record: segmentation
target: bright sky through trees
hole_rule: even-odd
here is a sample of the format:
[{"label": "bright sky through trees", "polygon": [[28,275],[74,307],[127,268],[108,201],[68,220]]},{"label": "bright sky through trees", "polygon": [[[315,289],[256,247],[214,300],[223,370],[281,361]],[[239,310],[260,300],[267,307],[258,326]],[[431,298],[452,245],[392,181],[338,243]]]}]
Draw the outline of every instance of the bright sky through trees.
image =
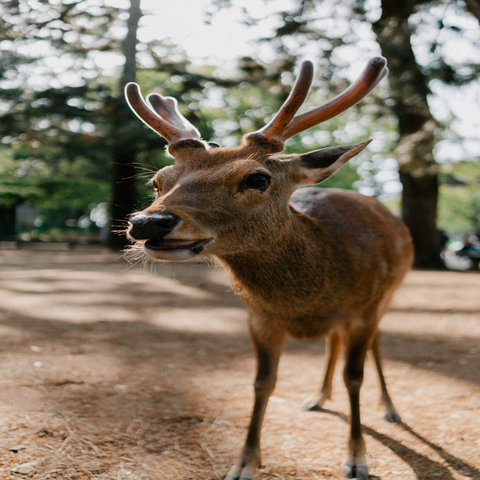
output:
[{"label": "bright sky through trees", "polygon": [[239,3],[250,12],[254,13],[256,17],[267,18],[261,25],[255,25],[248,27],[244,25],[241,12],[238,8],[224,9],[217,13],[211,20],[211,24],[206,24],[208,10],[211,10],[211,0],[181,0],[158,2],[158,0],[143,0],[141,5],[144,12],[148,14],[142,20],[139,35],[139,39],[160,39],[171,38],[173,42],[182,46],[187,52],[191,60],[206,59],[214,63],[218,63],[237,58],[243,55],[250,55],[259,50],[257,45],[253,44],[253,40],[267,34],[278,23],[272,18],[268,19],[269,13],[289,8],[294,3],[289,0],[271,0],[267,5],[261,0],[246,0]]},{"label": "bright sky through trees", "polygon": [[[165,2],[159,2],[155,0],[142,0],[142,8],[149,14],[144,17],[140,31],[140,38],[150,39],[154,38],[159,39],[171,38],[172,42],[179,45],[186,50],[190,59],[196,63],[201,61],[227,66],[240,56],[260,53],[268,58],[271,53],[267,45],[259,46],[254,40],[269,33],[276,25],[276,19],[269,14],[288,8],[293,2],[289,0],[273,0],[266,3],[256,0],[248,0],[236,3],[258,18],[266,18],[259,24],[247,27],[242,21],[242,15],[239,8],[224,9],[213,17],[209,26],[205,22],[211,0],[180,0]],[[444,156],[441,150],[436,154],[439,162],[449,159],[457,160],[470,156],[480,156],[480,143],[477,139],[480,128],[480,85],[476,83],[462,88],[446,87],[435,81],[432,86],[433,94],[430,99],[432,111],[440,121],[447,120],[451,113],[458,117],[451,129],[470,139],[455,145],[448,141],[439,143],[439,147],[448,148]],[[378,54],[379,50],[371,36],[364,32],[363,51],[358,52],[353,48],[343,50],[344,60],[350,59],[354,66],[351,76],[353,81],[365,62],[365,58]],[[462,56],[461,60],[476,56],[466,41],[461,44],[454,42],[447,42],[446,47],[450,56]],[[418,23],[424,22],[418,31],[416,48],[421,51],[423,42],[434,32],[434,28],[429,29],[428,22],[419,18]],[[478,30],[478,21],[473,17],[451,18],[450,22],[461,22],[470,29],[474,36]],[[370,0],[372,16],[375,14],[377,1]],[[445,22],[449,22],[450,11],[446,11]],[[424,51],[420,56],[426,59],[428,52]]]},{"label": "bright sky through trees", "polygon": [[[370,136],[375,140],[369,147],[370,156],[353,165],[365,181],[354,186],[367,195],[382,193],[382,200],[392,202],[401,192],[396,154],[391,151],[397,138],[397,120],[386,113],[398,98],[394,95],[408,85],[408,63],[401,54],[392,54],[377,42],[379,19],[382,13],[382,0],[362,1],[365,11],[352,10],[354,1],[330,0],[308,2],[308,8],[299,10],[300,0],[142,0],[136,59],[139,70],[138,80],[148,89],[159,89],[169,96],[180,92],[171,85],[207,74],[218,80],[204,83],[185,83],[181,96],[193,117],[197,107],[207,135],[216,134],[224,145],[238,141],[238,136],[228,134],[243,123],[245,113],[263,103],[271,71],[285,84],[277,86],[286,94],[294,80],[300,61],[310,58],[316,65],[316,76],[307,106],[323,102],[326,96],[356,79],[369,59],[384,51],[390,62],[390,89],[384,80],[370,100],[381,109],[372,117],[368,103],[361,105],[361,119],[358,110],[350,110],[330,129],[326,126],[292,140],[301,148],[315,148],[323,132],[332,137],[320,142],[320,146],[337,142],[349,143],[348,135]],[[23,0],[0,5],[0,15],[11,30],[0,46],[6,59],[19,59],[2,76],[2,90],[25,92],[24,106],[29,106],[29,99],[40,98],[33,110],[49,101],[49,96],[68,95],[59,105],[73,115],[60,125],[68,138],[80,134],[95,134],[102,131],[101,109],[103,100],[112,97],[110,104],[125,105],[118,84],[124,70],[125,56],[120,52],[127,33],[131,0]],[[415,2],[416,8],[409,12],[408,23],[413,29],[407,40],[415,48],[411,63],[428,85],[419,94],[436,138],[429,151],[431,156],[448,168],[454,160],[474,160],[480,158],[480,83],[468,80],[476,75],[480,34],[479,21],[458,2]],[[248,72],[251,64],[258,68],[252,89],[262,84],[259,95],[241,90],[236,98],[242,109],[227,108],[222,95],[236,95],[234,81]],[[60,120],[44,108],[24,129],[44,133]],[[8,92],[0,103],[0,109],[15,118]],[[393,26],[389,40],[393,46],[401,33],[409,30]],[[83,111],[79,92],[86,92],[85,99],[96,98],[96,102],[86,102]],[[74,116],[89,112],[98,107],[94,117],[83,119]],[[208,111],[216,100],[220,110],[211,118]],[[75,9],[74,13],[64,23],[63,10]],[[406,94],[407,104],[416,103],[415,95]],[[17,138],[7,134],[3,144],[8,145]],[[241,57],[260,59],[259,65]],[[34,148],[43,144],[36,140],[30,144]],[[262,74],[262,60],[269,69]],[[111,131],[117,132],[121,129],[115,124]],[[128,125],[128,133],[138,128]],[[400,65],[396,65],[397,58],[404,58]],[[43,143],[48,149],[50,136]],[[86,155],[96,156],[93,149]],[[419,159],[430,157],[421,153]],[[128,58],[133,59],[133,47]]]},{"label": "bright sky through trees", "polygon": [[[139,40],[148,41],[153,39],[161,41],[169,40],[186,51],[190,61],[199,64],[205,63],[217,65],[228,71],[234,68],[236,58],[246,55],[256,55],[268,61],[272,60],[274,53],[267,43],[259,44],[254,41],[263,36],[268,36],[278,24],[278,18],[272,13],[291,9],[294,0],[271,0],[267,2],[256,0],[233,1],[234,7],[215,11],[211,6],[213,0],[143,0],[141,4],[144,15],[140,23]],[[439,82],[431,82],[432,93],[429,100],[433,112],[440,121],[447,121],[452,113],[459,119],[452,123],[452,130],[465,139],[460,143],[447,140],[439,142],[436,157],[439,162],[480,156],[480,142],[477,138],[480,130],[480,86],[478,82],[462,88],[445,86]],[[35,45],[24,46],[21,53],[28,51],[33,55],[41,53],[49,67],[57,67],[59,77],[51,79],[41,78],[41,71],[37,70],[37,75],[28,74],[28,82],[42,89],[44,82],[62,82],[72,85],[81,82],[77,70],[73,65],[70,71],[66,68],[69,60],[65,55],[46,57],[46,45],[39,42]],[[351,71],[346,73],[351,80],[355,79],[368,58],[379,53],[373,34],[367,31],[356,32],[363,40],[352,46],[339,49],[341,60],[352,65]],[[428,61],[428,51],[421,48],[435,32],[435,28],[428,24],[429,20],[419,16],[415,47],[418,59]],[[98,52],[92,60],[108,74],[118,74],[123,62],[122,55]],[[446,54],[451,58],[475,58],[478,52],[472,52],[467,41],[459,44],[457,40],[445,42]],[[450,18],[455,14],[446,9],[444,22],[461,22],[475,37],[478,31],[478,22],[474,17]],[[246,9],[253,17],[263,19],[254,25],[246,26],[241,8]],[[379,1],[367,0],[371,17],[379,14]],[[115,6],[129,8],[128,0],[106,0]],[[113,34],[121,39],[125,35],[126,27],[120,27]],[[89,0],[87,5],[103,4],[104,0]],[[215,12],[207,25],[208,11]],[[301,53],[310,59],[307,48]],[[328,9],[328,0],[321,7]],[[125,11],[125,20],[129,17]]]}]

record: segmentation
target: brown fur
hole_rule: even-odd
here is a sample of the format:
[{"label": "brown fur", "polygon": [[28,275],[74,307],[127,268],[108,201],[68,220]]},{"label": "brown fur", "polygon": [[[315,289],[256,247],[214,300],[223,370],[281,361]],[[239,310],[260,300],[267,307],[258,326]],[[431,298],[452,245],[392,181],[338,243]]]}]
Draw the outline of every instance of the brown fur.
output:
[{"label": "brown fur", "polygon": [[252,480],[260,463],[260,432],[268,400],[275,387],[278,363],[287,333],[295,337],[316,337],[328,335],[329,357],[323,386],[305,408],[316,411],[330,398],[333,373],[342,343],[346,357],[343,375],[350,399],[351,428],[344,474],[349,478],[367,478],[368,474],[361,428],[359,399],[365,356],[371,350],[379,376],[383,401],[389,421],[400,421],[386,388],[380,361],[378,324],[394,291],[411,265],[413,254],[412,243],[407,228],[376,200],[352,192],[312,188],[295,191],[299,186],[319,183],[333,174],[369,142],[330,148],[302,155],[272,156],[283,149],[283,141],[295,134],[340,113],[366,95],[386,73],[385,59],[375,58],[370,61],[359,80],[345,92],[325,105],[295,117],[296,112],[307,95],[313,74],[313,64],[303,61],[299,76],[288,99],[271,122],[262,129],[246,136],[240,147],[226,149],[204,142],[197,131],[179,114],[174,100],[154,95],[149,108],[142,99],[137,84],[127,84],[126,91],[130,104],[141,119],[169,140],[169,152],[175,157],[176,165],[164,168],[154,176],[153,185],[158,190],[157,197],[150,207],[132,216],[128,234],[131,239],[140,243],[151,258],[170,261],[191,260],[201,254],[215,256],[230,273],[233,286],[243,299],[249,312],[248,324],[257,359],[254,408],[244,448],[238,460],[227,475],[226,480]]},{"label": "brown fur", "polygon": [[[346,161],[345,156],[364,148],[363,144],[336,150],[336,160],[325,162],[330,154],[321,154],[317,166],[314,154],[309,153],[307,161],[301,156],[274,156],[256,153],[244,146],[234,149],[186,148],[178,164],[161,170],[154,176],[160,192],[152,205],[136,215],[152,218],[167,211],[182,220],[164,240],[211,239],[200,253],[216,256],[229,272],[234,289],[241,295],[249,311],[249,326],[258,361],[255,408],[244,451],[227,479],[252,479],[260,461],[260,429],[268,398],[274,388],[278,361],[286,334],[309,338],[331,335],[332,353],[322,390],[307,406],[312,410],[319,409],[330,396],[332,376],[341,340],[345,347],[347,360],[344,375],[352,404],[352,427],[345,469],[347,476],[366,478],[366,462],[361,434],[358,397],[363,375],[363,365],[367,352],[371,347],[381,380],[383,400],[390,418],[399,419],[384,385],[380,362],[377,325],[386,308],[394,290],[410,267],[412,259],[412,244],[406,227],[375,199],[349,191],[313,188],[294,190],[301,184],[313,183]],[[265,191],[242,187],[247,176],[260,173],[271,176],[271,183]],[[145,251],[155,259],[184,260],[184,250],[149,250]],[[196,257],[189,253],[187,259]]]}]

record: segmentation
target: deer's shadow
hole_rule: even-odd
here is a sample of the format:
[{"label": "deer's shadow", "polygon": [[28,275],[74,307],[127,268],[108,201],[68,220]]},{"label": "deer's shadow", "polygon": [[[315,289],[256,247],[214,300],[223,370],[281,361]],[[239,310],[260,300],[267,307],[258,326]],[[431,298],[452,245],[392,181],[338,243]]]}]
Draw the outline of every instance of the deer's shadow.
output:
[{"label": "deer's shadow", "polygon": [[[433,460],[412,449],[398,441],[367,426],[362,425],[364,432],[384,445],[411,467],[415,474],[418,480],[430,480],[433,478],[440,478],[443,480],[455,480],[450,471],[444,464]],[[429,447],[433,450],[444,460],[447,465],[460,474],[469,478],[476,479],[480,479],[480,470],[449,453],[444,449],[425,438],[407,424],[402,422],[398,426]],[[336,417],[348,423],[348,418],[345,414],[335,411],[322,408],[320,411]],[[380,478],[370,475],[370,479]]]}]

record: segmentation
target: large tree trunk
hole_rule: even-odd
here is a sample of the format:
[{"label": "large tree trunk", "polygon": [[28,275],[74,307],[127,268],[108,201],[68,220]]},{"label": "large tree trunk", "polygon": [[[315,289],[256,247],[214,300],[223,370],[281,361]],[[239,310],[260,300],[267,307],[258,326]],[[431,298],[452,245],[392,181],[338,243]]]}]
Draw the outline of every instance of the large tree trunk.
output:
[{"label": "large tree trunk", "polygon": [[126,243],[125,235],[117,233],[125,229],[127,216],[135,210],[137,197],[135,185],[136,171],[134,164],[136,151],[132,146],[131,142],[126,143],[122,134],[128,113],[128,108],[123,97],[124,86],[129,82],[135,81],[136,75],[136,52],[138,24],[142,14],[140,7],[140,0],[131,0],[130,4],[127,36],[124,41],[122,50],[125,57],[125,63],[120,85],[121,97],[114,109],[114,123],[116,127],[113,133],[115,143],[113,150],[112,180],[113,185],[111,213],[112,227],[108,243],[111,248],[123,248]]},{"label": "large tree trunk", "polygon": [[437,237],[436,223],[438,184],[438,167],[433,156],[435,142],[433,133],[435,122],[428,107],[427,98],[429,91],[427,79],[416,62],[411,43],[412,29],[407,21],[413,12],[414,1],[382,0],[382,17],[372,26],[383,54],[387,59],[390,72],[389,79],[391,90],[391,96],[394,101],[393,112],[397,117],[400,137],[399,145],[396,151],[403,190],[402,203],[404,220],[411,232],[415,248],[415,266],[427,268],[435,268],[443,266],[441,261]]},{"label": "large tree trunk", "polygon": [[405,173],[400,172],[400,179],[403,185],[402,207],[403,213],[403,220],[409,227],[415,247],[415,263],[417,266],[434,267],[438,266],[438,237],[434,217],[436,210],[438,184],[436,175],[423,175],[418,177]]},{"label": "large tree trunk", "polygon": [[479,21],[480,23],[480,1],[478,0],[465,0],[466,6],[468,11],[472,13]]}]

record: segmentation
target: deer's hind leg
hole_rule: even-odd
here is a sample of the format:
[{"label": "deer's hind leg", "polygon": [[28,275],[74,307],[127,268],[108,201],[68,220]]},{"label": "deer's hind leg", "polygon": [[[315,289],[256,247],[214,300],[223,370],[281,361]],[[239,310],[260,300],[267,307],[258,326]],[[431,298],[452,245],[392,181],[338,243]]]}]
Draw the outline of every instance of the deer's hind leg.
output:
[{"label": "deer's hind leg", "polygon": [[[324,380],[320,390],[315,393],[304,405],[304,409],[308,411],[317,411],[321,410],[325,402],[331,399],[332,391],[332,383],[335,369],[339,354],[342,348],[341,339],[339,332],[335,331],[328,336],[326,340],[326,364]],[[381,390],[381,401],[385,411],[385,419],[391,423],[401,423],[401,418],[394,405],[388,392],[385,379],[382,368],[382,358],[379,338],[380,334],[377,327],[372,338],[369,353],[370,359],[375,366],[378,374]]]},{"label": "deer's hind leg", "polygon": [[312,396],[312,398],[305,404],[304,409],[310,411],[317,411],[321,409],[326,401],[331,399],[332,388],[332,384],[335,368],[339,354],[341,350],[341,339],[339,331],[335,331],[330,333],[326,340],[326,351],[325,358],[327,359],[324,380],[323,384],[320,390]]},{"label": "deer's hind leg", "polygon": [[401,423],[401,419],[395,407],[387,390],[386,384],[381,363],[381,355],[379,339],[380,332],[376,329],[371,343],[370,356],[376,367],[379,378],[381,390],[381,400],[385,410],[385,419],[391,423]]}]

